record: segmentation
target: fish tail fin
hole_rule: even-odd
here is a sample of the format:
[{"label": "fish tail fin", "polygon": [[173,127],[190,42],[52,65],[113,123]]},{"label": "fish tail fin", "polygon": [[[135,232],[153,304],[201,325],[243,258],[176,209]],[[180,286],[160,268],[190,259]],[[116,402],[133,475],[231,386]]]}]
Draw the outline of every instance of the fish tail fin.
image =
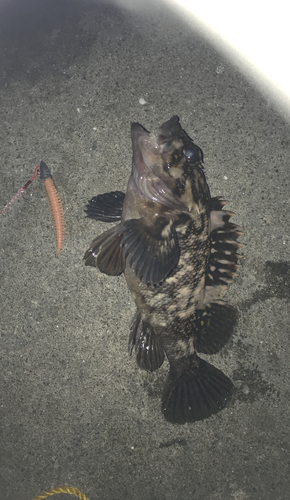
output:
[{"label": "fish tail fin", "polygon": [[175,369],[172,364],[164,389],[162,400],[162,411],[165,417],[169,422],[174,423],[183,424],[187,422],[193,422],[207,418],[221,410],[227,403],[231,396],[234,387],[230,379],[221,371],[206,361],[201,359],[195,354],[193,354],[182,362],[181,369],[179,362]]}]

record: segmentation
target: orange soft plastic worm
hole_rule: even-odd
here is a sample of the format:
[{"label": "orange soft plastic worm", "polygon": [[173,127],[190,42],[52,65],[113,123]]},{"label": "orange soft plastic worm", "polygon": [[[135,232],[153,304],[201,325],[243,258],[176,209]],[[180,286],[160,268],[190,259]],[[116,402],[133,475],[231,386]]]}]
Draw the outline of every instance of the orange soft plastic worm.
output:
[{"label": "orange soft plastic worm", "polygon": [[64,236],[64,221],[62,205],[58,194],[52,179],[51,173],[48,167],[45,162],[41,161],[40,166],[40,176],[43,181],[44,179],[44,186],[46,190],[54,225],[56,242],[57,251],[55,252],[57,257],[63,246]]}]

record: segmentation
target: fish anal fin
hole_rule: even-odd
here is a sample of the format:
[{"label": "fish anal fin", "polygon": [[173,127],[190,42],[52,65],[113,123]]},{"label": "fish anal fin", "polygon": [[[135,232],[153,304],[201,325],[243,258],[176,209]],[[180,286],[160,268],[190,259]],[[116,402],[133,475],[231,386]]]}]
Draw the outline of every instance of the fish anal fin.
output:
[{"label": "fish anal fin", "polygon": [[146,321],[141,318],[141,313],[137,311],[134,318],[130,331],[129,344],[128,349],[131,356],[134,348],[136,353],[136,359],[138,366],[142,369],[152,372],[159,368],[162,364],[165,356],[163,348],[152,326]]},{"label": "fish anal fin", "polygon": [[230,379],[221,371],[195,354],[187,359],[183,370],[176,370],[171,365],[170,370],[164,389],[162,399],[162,411],[166,419],[171,423],[184,424],[188,422],[195,422],[209,417],[224,408],[230,398],[233,391],[234,387]]}]

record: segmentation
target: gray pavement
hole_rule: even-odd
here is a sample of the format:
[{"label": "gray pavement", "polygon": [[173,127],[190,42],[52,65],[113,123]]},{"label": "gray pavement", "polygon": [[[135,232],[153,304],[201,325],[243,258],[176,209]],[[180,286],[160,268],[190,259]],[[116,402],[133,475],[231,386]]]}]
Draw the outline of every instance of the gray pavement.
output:
[{"label": "gray pavement", "polygon": [[[289,323],[290,278],[289,185],[290,150],[289,125],[260,93],[198,33],[163,8],[143,15],[104,3],[56,0],[11,1],[0,5],[0,179],[0,210],[29,179],[35,166],[43,159],[51,169],[65,212],[65,246],[56,259],[53,227],[43,184],[38,177],[0,218],[1,244],[1,304],[0,500],[27,500],[49,488],[67,484],[79,488],[91,500],[231,500],[285,500],[290,498],[289,461],[289,360],[290,356]],[[131,166],[130,123],[136,120],[151,131],[176,113],[183,127],[203,150],[207,179],[213,196],[221,195],[232,202],[228,208],[237,214],[234,221],[245,228],[242,268],[227,294],[227,302],[239,309],[240,321],[228,345],[210,360],[233,379],[237,390],[227,409],[207,420],[182,426],[167,424],[160,411],[160,398],[168,367],[167,363],[155,374],[142,373],[127,352],[129,325],[135,309],[123,277],[108,277],[84,265],[82,258],[92,239],[105,229],[105,225],[85,218],[83,208],[89,198],[102,192],[125,189]],[[69,494],[51,498],[72,498]]]}]

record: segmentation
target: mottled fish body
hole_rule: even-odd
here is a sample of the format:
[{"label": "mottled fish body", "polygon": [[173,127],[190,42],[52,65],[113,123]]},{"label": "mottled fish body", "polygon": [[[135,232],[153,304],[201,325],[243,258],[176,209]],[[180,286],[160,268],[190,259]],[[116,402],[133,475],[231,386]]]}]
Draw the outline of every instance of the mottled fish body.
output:
[{"label": "mottled fish body", "polygon": [[97,267],[103,272],[109,275],[125,274],[126,281],[137,306],[137,310],[130,330],[129,351],[135,350],[137,362],[140,367],[152,372],[160,367],[166,355],[171,366],[162,397],[162,410],[166,419],[173,423],[193,422],[208,417],[223,408],[229,399],[233,390],[233,384],[225,374],[199,357],[197,353],[214,354],[224,346],[231,334],[236,321],[236,311],[224,303],[222,298],[226,289],[236,274],[239,256],[236,252],[241,245],[236,240],[241,233],[239,227],[229,222],[232,213],[222,210],[226,203],[218,198],[211,198],[202,165],[203,157],[201,149],[195,144],[181,127],[178,117],[174,116],[151,134],[137,123],[132,124],[131,130],[133,150],[132,171],[129,180],[126,194],[117,191],[94,197],[89,203],[86,210],[88,217],[107,222],[120,221],[118,225],[97,237],[85,254],[85,264]]}]

